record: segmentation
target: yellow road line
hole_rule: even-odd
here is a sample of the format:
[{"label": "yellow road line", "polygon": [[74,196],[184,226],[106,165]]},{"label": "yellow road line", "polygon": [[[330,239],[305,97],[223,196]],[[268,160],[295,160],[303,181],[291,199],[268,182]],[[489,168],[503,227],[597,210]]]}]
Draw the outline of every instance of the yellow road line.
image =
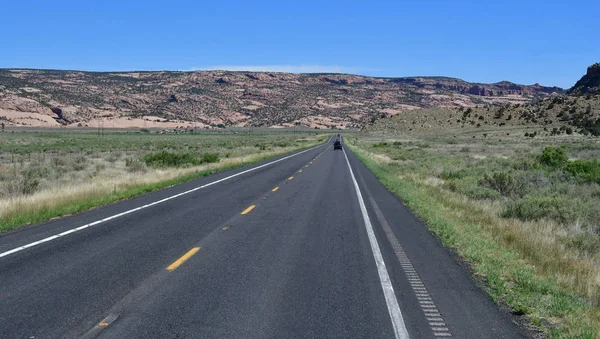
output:
[{"label": "yellow road line", "polygon": [[309,166],[310,165],[306,165],[305,168],[308,168]]},{"label": "yellow road line", "polygon": [[167,268],[168,271],[172,271],[176,269],[182,264],[195,254],[197,252],[200,250],[200,247],[194,247],[189,251],[169,266]]},{"label": "yellow road line", "polygon": [[290,180],[291,180],[295,177],[291,176],[287,179]]},{"label": "yellow road line", "polygon": [[280,187],[274,187],[276,188],[272,189],[272,192],[276,192],[279,188]]},{"label": "yellow road line", "polygon": [[221,229],[225,231],[229,229],[229,227],[227,226],[226,226]]},{"label": "yellow road line", "polygon": [[303,171],[301,170],[297,171],[300,173]]},{"label": "yellow road line", "polygon": [[247,214],[248,213],[253,209],[255,208],[255,205],[252,205],[250,206],[242,212],[240,213],[243,215]]},{"label": "yellow road line", "polygon": [[97,325],[100,327],[107,327],[109,324],[105,322],[102,322]]}]

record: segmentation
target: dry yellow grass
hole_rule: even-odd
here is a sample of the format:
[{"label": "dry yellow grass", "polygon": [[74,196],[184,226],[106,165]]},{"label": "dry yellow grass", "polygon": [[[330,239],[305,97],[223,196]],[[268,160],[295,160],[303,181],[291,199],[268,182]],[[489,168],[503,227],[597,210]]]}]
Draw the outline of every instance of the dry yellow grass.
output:
[{"label": "dry yellow grass", "polygon": [[[280,148],[275,151],[255,153],[238,157],[222,159],[220,162],[185,168],[149,169],[144,172],[129,173],[122,162],[110,164],[109,168],[98,175],[81,182],[73,181],[69,184],[60,182],[29,195],[10,196],[0,200],[0,219],[5,219],[15,215],[34,212],[44,209],[49,209],[103,196],[132,188],[165,181],[196,172],[244,163],[252,160],[259,156],[271,156],[276,154],[293,150],[293,146],[285,148]],[[100,163],[104,160],[96,159]]]}]

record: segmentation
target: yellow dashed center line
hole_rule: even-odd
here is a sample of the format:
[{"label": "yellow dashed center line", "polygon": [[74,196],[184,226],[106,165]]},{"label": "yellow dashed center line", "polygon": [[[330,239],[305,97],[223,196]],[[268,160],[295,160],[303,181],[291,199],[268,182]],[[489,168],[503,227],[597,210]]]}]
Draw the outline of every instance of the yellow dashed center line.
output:
[{"label": "yellow dashed center line", "polygon": [[300,173],[303,171],[301,170],[297,171]]},{"label": "yellow dashed center line", "polygon": [[100,327],[107,327],[109,324],[105,322],[102,322],[97,325]]},{"label": "yellow dashed center line", "polygon": [[295,177],[291,176],[287,179],[290,180],[291,180]]},{"label": "yellow dashed center line", "polygon": [[221,229],[225,231],[229,229],[230,228],[226,226]]},{"label": "yellow dashed center line", "polygon": [[309,166],[310,165],[306,165],[305,168],[308,168]]},{"label": "yellow dashed center line", "polygon": [[272,189],[272,192],[276,192],[279,188],[280,187],[274,187],[276,188]]},{"label": "yellow dashed center line", "polygon": [[195,254],[197,252],[200,250],[200,247],[194,247],[189,251],[169,266],[167,268],[168,271],[172,271],[176,269],[182,264]]},{"label": "yellow dashed center line", "polygon": [[257,206],[256,205],[252,205],[250,206],[242,212],[240,213],[243,215],[247,214],[248,213],[253,209]]}]

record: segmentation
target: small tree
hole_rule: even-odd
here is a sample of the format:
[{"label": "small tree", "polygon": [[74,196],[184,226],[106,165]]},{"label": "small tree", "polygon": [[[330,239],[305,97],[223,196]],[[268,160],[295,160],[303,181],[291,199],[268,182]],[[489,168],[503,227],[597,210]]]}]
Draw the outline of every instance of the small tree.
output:
[{"label": "small tree", "polygon": [[564,149],[559,147],[555,147],[547,146],[543,151],[538,161],[542,164],[553,167],[562,167],[568,162],[568,157]]}]

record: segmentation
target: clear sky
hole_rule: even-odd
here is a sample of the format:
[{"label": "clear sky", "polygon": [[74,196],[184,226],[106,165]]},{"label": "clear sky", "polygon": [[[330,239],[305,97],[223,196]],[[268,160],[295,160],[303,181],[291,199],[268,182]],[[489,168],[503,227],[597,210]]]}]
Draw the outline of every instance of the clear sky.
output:
[{"label": "clear sky", "polygon": [[537,83],[570,87],[585,73],[587,66],[600,60],[600,1],[514,0],[444,0],[330,1],[326,0],[268,1],[197,0],[145,1],[138,0],[14,1],[5,0],[0,8],[0,68],[43,68],[106,71],[152,70],[240,69],[303,72],[337,72],[384,76],[443,75],[479,82],[494,82],[505,80],[526,84]]}]

